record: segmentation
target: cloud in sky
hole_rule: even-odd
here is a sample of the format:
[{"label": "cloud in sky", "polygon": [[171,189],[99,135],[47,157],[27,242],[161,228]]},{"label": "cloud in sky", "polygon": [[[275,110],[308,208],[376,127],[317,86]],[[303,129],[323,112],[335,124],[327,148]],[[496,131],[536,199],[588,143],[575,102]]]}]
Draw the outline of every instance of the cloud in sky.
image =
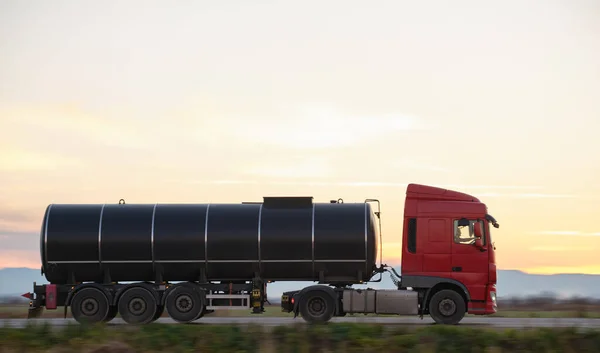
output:
[{"label": "cloud in sky", "polygon": [[490,185],[484,184],[480,185],[474,184],[475,185],[461,184],[441,184],[441,187],[452,189],[498,189],[519,190],[542,189],[542,186],[526,185]]},{"label": "cloud in sky", "polygon": [[[309,179],[330,178],[338,180],[343,177],[354,173],[358,179],[362,179],[362,173],[373,174],[367,170],[370,166],[368,161],[361,161],[362,156],[355,156],[351,153],[343,156],[329,151],[323,151],[322,153],[297,156],[287,153],[270,157],[267,162],[256,162],[248,163],[245,171],[245,175],[285,179],[294,178]],[[437,172],[447,172],[451,170],[436,165],[423,159],[411,158],[405,158],[387,162],[381,168],[388,175],[395,173],[405,173],[414,171]],[[357,181],[352,184],[388,186],[405,186],[405,183]]]},{"label": "cloud in sky", "polygon": [[585,232],[570,230],[547,230],[545,231],[541,231],[531,232],[531,234],[542,235],[554,235],[575,236],[600,236],[600,232]]},{"label": "cloud in sky", "polygon": [[41,260],[40,262],[39,251],[20,250],[22,251],[2,251],[0,258],[0,269],[5,268],[25,267],[28,268],[36,269],[40,268]]},{"label": "cloud in sky", "polygon": [[46,153],[42,151],[28,151],[15,146],[0,146],[0,171],[8,172],[23,171],[33,171],[52,170],[63,167],[69,166],[73,167],[79,165],[77,159],[50,153]]},{"label": "cloud in sky", "polygon": [[548,252],[559,252],[583,251],[585,252],[590,251],[596,251],[596,249],[592,247],[586,246],[560,246],[561,245],[553,246],[547,246],[541,245],[539,246],[534,246],[530,248],[531,251]]},{"label": "cloud in sky", "polygon": [[[92,160],[97,164],[131,168],[131,160],[135,160],[137,169],[141,166],[155,168],[190,168],[194,165],[214,165],[210,172],[230,174],[245,170],[248,175],[283,177],[318,177],[331,176],[335,170],[361,159],[367,164],[377,158],[388,158],[384,155],[375,156],[366,146],[384,143],[385,138],[395,138],[403,132],[432,129],[436,126],[414,116],[397,113],[373,115],[342,111],[332,104],[297,104],[280,107],[227,106],[217,103],[198,106],[190,105],[185,114],[175,114],[185,108],[179,107],[164,111],[151,112],[143,116],[137,111],[123,107],[113,107],[109,109],[95,109],[80,103],[65,103],[24,105],[16,104],[0,104],[0,136],[2,140],[0,161],[2,169],[13,171],[47,170],[62,168],[80,169]],[[386,167],[407,170],[448,171],[444,168],[414,156],[410,159],[393,161]],[[345,155],[336,154],[336,148],[349,148]],[[293,154],[302,155],[294,159]]]},{"label": "cloud in sky", "polygon": [[512,197],[523,198],[575,198],[579,197],[578,195],[568,194],[553,194],[533,193],[524,193],[520,194],[511,195]]},{"label": "cloud in sky", "polygon": [[530,193],[516,193],[512,194],[496,193],[484,193],[480,196],[493,197],[513,198],[522,199],[564,199],[575,198],[579,198],[582,196],[570,194],[548,194],[538,193],[534,194]]},{"label": "cloud in sky", "polygon": [[245,169],[245,174],[253,176],[257,176],[273,178],[319,178],[331,176],[334,171],[334,167],[329,158],[325,156],[311,157],[296,157],[283,155],[271,158],[268,163],[260,162],[249,163]]},{"label": "cloud in sky", "polygon": [[0,198],[0,234],[4,235],[8,235],[16,239],[26,232],[38,232],[40,228],[40,223],[43,217],[44,208],[36,209],[34,207],[22,208],[15,208],[2,204]]},{"label": "cloud in sky", "polygon": [[[87,145],[116,146],[123,148],[141,148],[151,146],[151,140],[147,133],[151,130],[158,130],[158,127],[138,119],[123,119],[123,114],[130,113],[123,110],[118,115],[105,111],[98,111],[86,109],[84,105],[76,104],[54,103],[56,104],[44,104],[24,105],[20,104],[0,105],[0,114],[4,117],[0,123],[7,135],[3,137],[14,144],[19,144],[24,136],[35,138],[38,143],[49,143],[56,142],[56,138],[76,138],[75,142],[83,142]],[[29,141],[29,143],[35,143],[36,141]]]},{"label": "cloud in sky", "polygon": [[588,266],[545,266],[535,267],[524,269],[526,273],[537,274],[595,274],[600,275],[600,266],[594,265]]},{"label": "cloud in sky", "polygon": [[431,172],[449,172],[452,170],[449,168],[440,166],[436,162],[432,161],[428,161],[423,158],[417,158],[413,156],[386,162],[386,167],[391,168],[403,170],[419,170]]},{"label": "cloud in sky", "polygon": [[[444,184],[440,184],[439,187],[456,190],[461,190],[467,192],[477,192],[477,196],[481,198],[485,197],[504,198],[531,199],[561,199],[584,198],[589,198],[594,196],[588,196],[573,194],[544,193],[544,187],[537,185],[474,185]],[[506,192],[508,191],[515,191],[513,192]]]},{"label": "cloud in sky", "polygon": [[[331,180],[321,180],[317,178],[313,180],[275,180],[263,179],[259,180],[243,179],[202,180],[189,180],[189,181],[178,179],[171,180],[171,182],[177,183],[196,184],[209,184],[224,185],[235,184],[239,185],[243,184],[264,185],[299,185],[322,186],[341,186],[364,187],[385,187],[406,188],[410,182],[392,182],[372,180],[345,180],[341,179]],[[455,190],[476,189],[488,190],[491,189],[538,189],[541,187],[533,186],[490,185],[472,185],[466,186],[442,184],[431,184],[433,186]],[[477,192],[476,196],[481,197],[522,197],[525,195],[532,198],[531,194],[508,194],[482,191],[484,192]],[[297,175],[283,173],[278,175],[277,170],[272,174],[268,170],[263,174],[257,169],[256,174],[267,175],[272,175],[276,178],[281,177],[302,177],[301,173]],[[536,194],[542,197],[560,196],[563,197],[566,195],[540,194]],[[286,168],[282,166],[282,171]],[[576,195],[571,196],[576,197]]]},{"label": "cloud in sky", "polygon": [[235,179],[225,180],[186,180],[174,179],[169,182],[180,184],[186,184],[191,185],[195,184],[206,185],[277,185],[300,186],[329,187],[335,186],[354,187],[394,187],[405,188],[409,183],[378,182],[376,181],[328,181],[316,180],[312,181],[308,180],[303,181],[297,180],[245,180]]},{"label": "cloud in sky", "polygon": [[[543,236],[527,236],[531,243],[523,244],[521,229],[595,229],[600,166],[598,130],[598,80],[592,75],[600,59],[598,12],[586,5],[527,7],[470,8],[468,13],[451,5],[433,13],[430,6],[391,2],[384,9],[366,5],[361,9],[340,4],[292,7],[282,2],[280,8],[249,6],[233,14],[227,5],[185,5],[156,8],[131,5],[122,5],[117,12],[107,6],[75,3],[67,6],[15,4],[0,12],[0,47],[4,48],[0,73],[0,194],[0,229],[16,233],[0,237],[0,252],[12,241],[27,245],[37,259],[36,239],[17,232],[38,232],[44,209],[51,202],[115,202],[123,196],[128,202],[179,201],[185,202],[256,199],[266,194],[309,194],[325,201],[333,194],[360,201],[367,195],[381,199],[387,213],[384,238],[397,242],[402,232],[402,200],[409,181],[465,192],[485,200],[494,215],[506,221],[495,240],[504,266],[533,266],[525,251]],[[594,264],[593,252],[564,254],[563,264],[541,252],[550,265]],[[562,245],[568,235],[545,236],[543,246]],[[30,221],[2,212],[7,206],[31,215]],[[600,247],[600,237],[581,238],[591,247]],[[305,26],[305,15],[311,16],[311,26]]]},{"label": "cloud in sky", "polygon": [[[264,117],[255,117],[247,115],[242,115],[226,118],[235,124],[228,124],[228,130],[222,132],[226,134],[231,134],[235,139],[251,140],[257,143],[277,146],[294,149],[322,149],[352,146],[358,143],[369,141],[384,136],[397,135],[399,133],[416,130],[426,130],[436,128],[433,124],[424,121],[414,116],[401,113],[392,113],[380,115],[360,115],[344,112],[332,105],[310,103],[297,106],[283,107],[277,109],[273,116],[265,121]],[[256,123],[263,120],[264,124]]]}]

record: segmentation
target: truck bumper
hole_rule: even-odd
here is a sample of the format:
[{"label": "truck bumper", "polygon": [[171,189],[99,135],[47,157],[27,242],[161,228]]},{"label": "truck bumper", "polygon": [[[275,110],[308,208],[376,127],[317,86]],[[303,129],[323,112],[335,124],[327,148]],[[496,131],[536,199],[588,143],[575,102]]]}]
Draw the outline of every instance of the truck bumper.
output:
[{"label": "truck bumper", "polygon": [[494,285],[488,285],[486,292],[487,292],[486,299],[485,301],[469,302],[468,307],[468,313],[474,315],[488,315],[495,314],[497,311],[496,286],[495,283]]},{"label": "truck bumper", "polygon": [[290,312],[294,311],[295,303],[295,295],[298,291],[295,291],[291,292],[284,292],[281,298],[281,308],[282,312],[290,313]]}]

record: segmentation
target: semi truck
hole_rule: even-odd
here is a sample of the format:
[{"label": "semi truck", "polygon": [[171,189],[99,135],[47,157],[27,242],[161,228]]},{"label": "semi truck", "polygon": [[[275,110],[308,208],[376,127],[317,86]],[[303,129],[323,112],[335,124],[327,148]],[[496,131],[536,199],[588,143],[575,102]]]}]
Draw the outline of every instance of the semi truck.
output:
[{"label": "semi truck", "polygon": [[[262,202],[128,204],[122,199],[116,204],[51,204],[47,206],[41,225],[40,242],[41,271],[49,283],[41,284],[33,283],[33,292],[22,294],[30,300],[28,318],[38,318],[43,311],[64,308],[65,319],[69,308],[74,319],[81,323],[102,323],[114,319],[117,314],[128,324],[139,325],[151,323],[166,313],[176,322],[189,323],[218,310],[247,310],[258,315],[265,312],[267,284],[278,281],[313,282],[306,287],[284,292],[281,297],[281,310],[310,323],[323,323],[346,314],[428,315],[438,324],[457,325],[466,314],[487,315],[497,312],[495,248],[490,228],[499,228],[498,222],[488,213],[487,206],[474,196],[434,186],[409,184],[406,193],[402,225],[401,275],[391,266],[382,263],[381,203],[375,198],[353,203],[340,199],[313,203],[313,197],[264,197]],[[381,280],[384,273],[391,275],[395,288],[386,289],[356,288]]]}]

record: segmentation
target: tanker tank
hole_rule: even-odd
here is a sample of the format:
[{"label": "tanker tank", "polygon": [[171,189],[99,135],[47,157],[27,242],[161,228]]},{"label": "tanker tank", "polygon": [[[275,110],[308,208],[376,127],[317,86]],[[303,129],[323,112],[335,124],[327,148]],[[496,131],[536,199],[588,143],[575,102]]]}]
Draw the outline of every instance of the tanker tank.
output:
[{"label": "tanker tank", "polygon": [[52,204],[47,207],[42,224],[40,244],[43,273],[49,282],[55,284],[70,284],[82,282],[167,281],[218,281],[243,282],[258,277],[268,281],[310,281],[335,282],[351,284],[369,281],[375,273],[379,234],[374,213],[369,203],[313,203],[312,197],[265,197],[263,202],[232,204],[70,204]]}]

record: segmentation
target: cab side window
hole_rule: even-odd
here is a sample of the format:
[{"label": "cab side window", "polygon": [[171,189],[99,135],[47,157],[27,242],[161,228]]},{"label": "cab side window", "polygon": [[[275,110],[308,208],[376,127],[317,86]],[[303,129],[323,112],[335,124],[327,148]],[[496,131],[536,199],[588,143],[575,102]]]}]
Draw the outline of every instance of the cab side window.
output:
[{"label": "cab side window", "polygon": [[483,231],[482,241],[485,246],[486,242],[486,238],[485,234],[484,221],[470,220],[463,218],[464,219],[454,220],[454,243],[460,244],[471,245],[475,243],[474,224],[479,222]]}]

